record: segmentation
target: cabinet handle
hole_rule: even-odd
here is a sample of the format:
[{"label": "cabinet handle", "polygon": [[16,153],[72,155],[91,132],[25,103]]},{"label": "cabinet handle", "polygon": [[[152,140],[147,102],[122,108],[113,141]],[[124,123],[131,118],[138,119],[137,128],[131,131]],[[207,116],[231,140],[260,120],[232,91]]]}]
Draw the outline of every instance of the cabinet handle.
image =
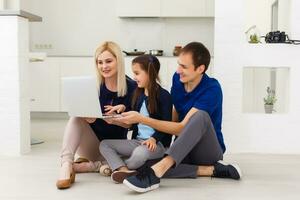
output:
[{"label": "cabinet handle", "polygon": [[36,100],[33,98],[30,99],[31,103],[32,102]]}]

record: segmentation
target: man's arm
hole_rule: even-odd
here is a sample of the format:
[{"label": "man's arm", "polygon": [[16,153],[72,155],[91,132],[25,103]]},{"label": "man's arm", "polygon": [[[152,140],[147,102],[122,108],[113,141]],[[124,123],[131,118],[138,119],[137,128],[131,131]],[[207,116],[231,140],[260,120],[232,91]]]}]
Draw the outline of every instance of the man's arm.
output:
[{"label": "man's arm", "polygon": [[[117,118],[117,119],[127,124],[140,123],[147,125],[159,131],[167,133],[173,135],[179,135],[193,114],[199,110],[195,108],[192,108],[181,122],[176,122],[164,121],[151,118],[143,116],[138,113],[133,111],[121,114],[125,117]],[[175,109],[173,107],[173,114],[172,119],[178,119],[178,115]]]}]

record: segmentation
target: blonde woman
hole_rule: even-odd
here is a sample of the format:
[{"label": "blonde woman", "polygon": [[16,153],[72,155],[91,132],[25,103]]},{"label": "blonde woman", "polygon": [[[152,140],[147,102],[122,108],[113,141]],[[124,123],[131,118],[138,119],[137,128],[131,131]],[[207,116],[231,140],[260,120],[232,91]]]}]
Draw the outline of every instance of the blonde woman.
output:
[{"label": "blonde woman", "polygon": [[[101,119],[71,117],[69,120],[65,129],[61,154],[61,165],[59,177],[56,183],[57,189],[65,189],[70,187],[75,180],[75,172],[93,172],[98,171],[104,160],[99,151],[99,144],[102,139],[127,139],[127,129],[120,126],[109,124],[105,121]],[[107,41],[102,44],[96,49],[95,56],[95,62],[98,80],[99,80],[100,94],[99,98],[101,103],[101,108],[103,113],[121,112],[126,110],[130,110],[131,100],[132,94],[136,87],[136,83],[132,80],[126,77],[125,73],[124,60],[120,47],[114,42]],[[89,162],[74,163],[74,159],[75,153],[82,157],[86,158]]]}]

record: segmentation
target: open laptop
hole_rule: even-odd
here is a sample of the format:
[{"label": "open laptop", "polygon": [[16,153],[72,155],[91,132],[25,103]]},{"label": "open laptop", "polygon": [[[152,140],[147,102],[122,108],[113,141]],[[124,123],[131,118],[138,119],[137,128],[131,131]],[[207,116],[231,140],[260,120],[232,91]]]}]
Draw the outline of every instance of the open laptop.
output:
[{"label": "open laptop", "polygon": [[99,94],[98,90],[96,77],[90,76],[79,76],[75,77],[62,77],[62,87],[64,99],[67,109],[69,116],[79,117],[98,118],[104,118],[121,117],[121,114],[109,115],[103,115],[101,109],[99,98]]}]

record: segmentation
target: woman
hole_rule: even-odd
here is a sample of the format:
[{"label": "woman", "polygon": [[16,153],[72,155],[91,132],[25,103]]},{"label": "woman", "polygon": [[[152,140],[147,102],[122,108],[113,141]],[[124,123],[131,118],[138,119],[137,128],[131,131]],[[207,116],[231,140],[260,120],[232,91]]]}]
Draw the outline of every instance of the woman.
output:
[{"label": "woman", "polygon": [[[99,171],[102,161],[104,160],[99,151],[99,144],[102,139],[127,139],[127,129],[122,127],[110,124],[101,119],[71,117],[68,122],[65,130],[61,154],[61,166],[59,178],[57,181],[56,185],[58,189],[65,189],[70,187],[75,180],[75,172],[84,172]],[[121,112],[130,109],[131,99],[132,94],[137,84],[132,80],[125,76],[124,59],[120,48],[116,43],[108,41],[103,43],[96,49],[95,58],[96,69],[100,87],[100,94],[99,98],[101,103],[101,108],[103,113]],[[79,163],[73,163],[75,153],[89,160],[89,162]]]}]

